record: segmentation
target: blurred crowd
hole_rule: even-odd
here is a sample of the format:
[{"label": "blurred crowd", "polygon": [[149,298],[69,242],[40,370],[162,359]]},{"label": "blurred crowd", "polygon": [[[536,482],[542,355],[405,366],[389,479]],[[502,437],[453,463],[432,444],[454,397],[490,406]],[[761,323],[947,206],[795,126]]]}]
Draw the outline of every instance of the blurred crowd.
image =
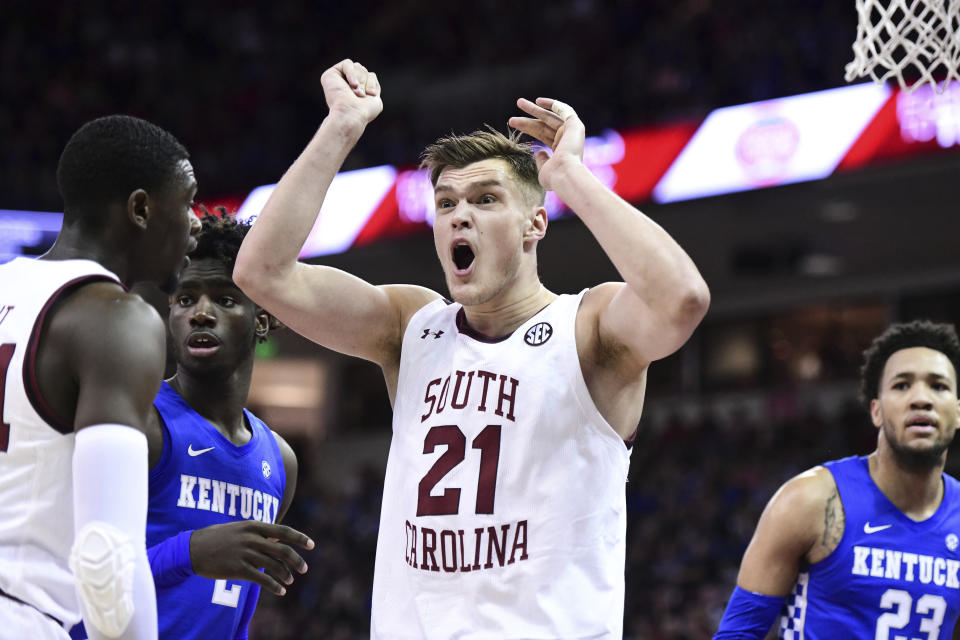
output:
[{"label": "blurred crowd", "polygon": [[148,118],[171,130],[191,149],[204,198],[247,193],[252,187],[276,181],[315,130],[325,112],[319,78],[324,69],[347,55],[379,72],[387,107],[348,161],[348,168],[385,163],[411,165],[426,144],[449,131],[470,131],[486,121],[503,129],[518,96],[555,95],[575,106],[590,130],[704,116],[711,108],[843,85],[843,71],[857,27],[853,1],[826,0],[555,0],[551,2],[478,0],[467,5],[420,0],[256,3],[192,2],[185,0],[91,0],[81,3],[11,0],[0,3],[0,137],[5,142],[0,164],[0,208],[60,210],[54,175],[57,158],[69,134],[88,118],[120,111]]},{"label": "blurred crowd", "polygon": [[[252,187],[277,181],[325,115],[320,73],[346,55],[377,71],[384,89],[385,111],[368,130],[345,167],[415,163],[420,150],[439,135],[472,130],[487,122],[502,129],[517,97],[556,96],[575,106],[590,131],[704,117],[712,108],[840,86],[856,30],[854,0],[552,0],[480,0],[467,4],[419,0],[255,3],[95,0],[79,3],[9,0],[0,3],[0,134],[5,146],[0,158],[0,207],[60,211],[55,175],[57,158],[70,133],[90,117],[119,112],[145,117],[171,130],[191,151],[200,184],[200,199],[247,193]],[[693,640],[712,636],[734,581],[739,561],[765,502],[785,479],[824,460],[871,451],[875,437],[864,411],[850,399],[849,408],[828,416],[798,404],[795,413],[773,410],[763,421],[750,414],[672,420],[641,432],[633,451],[628,495],[625,637],[630,640]],[[251,638],[352,640],[369,638],[369,608],[384,469],[371,466],[341,488],[326,486],[304,458],[312,445],[290,438],[301,458],[299,487],[285,522],[312,535],[318,547],[305,555],[311,569],[281,599],[264,593],[251,628]]]},{"label": "blurred crowd", "polygon": [[[722,418],[709,416],[696,420],[672,419],[655,429],[641,431],[634,448],[626,496],[628,511],[625,618],[625,640],[709,640],[715,630],[735,581],[740,560],[764,505],[780,484],[800,471],[827,460],[872,451],[877,436],[864,411],[851,396],[849,403],[829,418],[817,410],[799,407],[795,415],[761,420],[736,411]],[[382,485],[382,468],[367,468],[345,492],[330,491],[310,475],[310,465],[300,465],[305,471],[286,522],[313,535],[318,547],[305,555],[311,570],[297,580],[284,598],[263,594],[251,628],[251,637],[275,640],[322,638],[333,640],[357,640],[369,638],[370,597]],[[771,415],[780,411],[771,406]]]}]

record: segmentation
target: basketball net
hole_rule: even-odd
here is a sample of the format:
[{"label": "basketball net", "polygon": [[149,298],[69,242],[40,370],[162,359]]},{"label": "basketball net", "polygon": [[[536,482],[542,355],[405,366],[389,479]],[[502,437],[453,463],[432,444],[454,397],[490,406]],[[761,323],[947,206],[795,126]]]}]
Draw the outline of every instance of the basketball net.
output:
[{"label": "basketball net", "polygon": [[941,94],[952,79],[960,81],[960,0],[856,0],[858,19],[857,39],[853,44],[854,60],[846,65],[845,77],[848,82],[857,78],[870,76],[877,84],[895,78],[902,89],[909,92],[926,83],[931,85]]}]

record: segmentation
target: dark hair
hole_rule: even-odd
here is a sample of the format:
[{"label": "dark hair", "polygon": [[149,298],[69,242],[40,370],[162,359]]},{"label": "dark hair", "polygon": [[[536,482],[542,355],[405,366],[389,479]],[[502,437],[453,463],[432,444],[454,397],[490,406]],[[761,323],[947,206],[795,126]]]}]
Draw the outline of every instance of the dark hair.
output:
[{"label": "dark hair", "polygon": [[861,400],[868,409],[872,399],[878,398],[880,381],[884,368],[890,356],[899,350],[916,347],[925,347],[943,353],[952,363],[955,373],[960,373],[960,341],[953,325],[944,323],[934,323],[928,320],[915,320],[911,322],[893,324],[882,334],[876,338],[864,352],[864,362],[861,368]]},{"label": "dark hair", "polygon": [[429,169],[432,184],[436,186],[440,173],[447,167],[461,168],[480,161],[493,158],[504,160],[509,164],[514,175],[528,191],[537,204],[543,204],[545,192],[539,181],[533,146],[528,143],[519,142],[520,132],[515,132],[505,135],[489,127],[489,130],[478,130],[468,135],[459,135],[453,134],[441,138],[425,149],[421,155],[420,167]]},{"label": "dark hair", "polygon": [[[231,273],[241,245],[252,224],[239,221],[222,206],[215,207],[216,213],[212,213],[202,204],[197,207],[200,211],[201,230],[197,237],[197,247],[189,254],[191,260],[212,259],[222,262]],[[281,323],[272,315],[268,313],[269,318],[268,332],[281,327]],[[266,336],[258,336],[258,342],[266,341]]]},{"label": "dark hair", "polygon": [[197,237],[197,248],[190,253],[190,259],[195,260],[207,258],[213,258],[222,261],[231,271],[236,259],[242,242],[250,228],[251,224],[238,221],[235,216],[229,214],[224,206],[214,207],[219,215],[210,212],[203,205],[199,205],[200,213],[201,230]]},{"label": "dark hair", "polygon": [[149,192],[161,190],[170,184],[179,169],[178,162],[189,158],[189,154],[183,145],[169,132],[147,121],[127,115],[111,115],[89,121],[73,134],[60,156],[57,172],[58,187],[64,202],[64,224],[80,222],[92,227],[107,223],[102,211],[104,206],[116,201],[123,201],[134,191],[141,188]]}]

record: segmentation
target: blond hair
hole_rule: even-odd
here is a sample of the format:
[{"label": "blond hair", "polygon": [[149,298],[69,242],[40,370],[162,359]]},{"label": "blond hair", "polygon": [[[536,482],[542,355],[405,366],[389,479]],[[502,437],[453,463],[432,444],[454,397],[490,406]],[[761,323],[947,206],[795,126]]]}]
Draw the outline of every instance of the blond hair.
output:
[{"label": "blond hair", "polygon": [[500,159],[508,164],[513,175],[535,203],[541,206],[544,202],[545,192],[538,179],[538,172],[532,144],[519,142],[520,132],[515,132],[505,135],[488,126],[488,130],[478,130],[466,135],[451,134],[440,138],[422,152],[420,167],[429,170],[432,184],[435,188],[442,171],[447,167],[460,168],[488,159]]}]

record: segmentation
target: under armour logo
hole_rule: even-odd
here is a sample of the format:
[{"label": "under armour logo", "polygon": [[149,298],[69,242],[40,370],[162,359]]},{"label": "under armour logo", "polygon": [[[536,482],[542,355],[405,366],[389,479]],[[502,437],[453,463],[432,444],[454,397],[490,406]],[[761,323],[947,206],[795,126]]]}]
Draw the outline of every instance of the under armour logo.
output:
[{"label": "under armour logo", "polygon": [[428,335],[433,335],[434,339],[438,339],[444,334],[444,330],[439,330],[434,332],[427,328],[423,330],[423,335],[422,333],[421,339],[426,339]]}]

